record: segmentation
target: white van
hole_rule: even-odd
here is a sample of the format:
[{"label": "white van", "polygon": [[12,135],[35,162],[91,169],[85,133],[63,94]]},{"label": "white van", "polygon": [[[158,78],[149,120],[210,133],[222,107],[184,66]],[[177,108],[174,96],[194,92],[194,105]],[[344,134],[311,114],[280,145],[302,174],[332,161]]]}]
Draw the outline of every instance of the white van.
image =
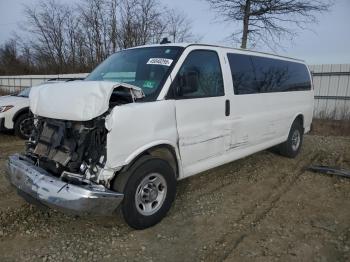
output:
[{"label": "white van", "polygon": [[216,46],[193,44],[168,44],[136,47],[113,54],[94,70],[85,80],[39,86],[33,88],[30,94],[30,108],[35,116],[35,128],[28,143],[25,154],[17,154],[9,157],[8,170],[10,181],[26,199],[51,207],[76,214],[99,214],[106,215],[114,213],[119,205],[126,222],[133,228],[140,229],[149,227],[159,222],[166,214],[175,198],[176,181],[277,145],[281,154],[288,157],[295,157],[299,152],[303,139],[303,134],[309,131],[312,119],[314,94],[309,70],[303,61],[274,55]]}]

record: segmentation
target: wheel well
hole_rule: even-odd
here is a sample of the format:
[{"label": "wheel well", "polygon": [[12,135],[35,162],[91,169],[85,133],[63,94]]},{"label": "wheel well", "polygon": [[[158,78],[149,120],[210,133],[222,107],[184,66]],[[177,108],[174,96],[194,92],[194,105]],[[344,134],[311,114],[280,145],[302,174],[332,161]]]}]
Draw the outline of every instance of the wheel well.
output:
[{"label": "wheel well", "polygon": [[304,128],[304,118],[302,114],[299,114],[295,119],[294,121],[298,121],[300,123],[303,128]]},{"label": "wheel well", "polygon": [[174,149],[171,145],[168,145],[164,144],[162,145],[158,145],[150,148],[146,150],[140,154],[130,163],[122,170],[124,171],[128,170],[138,159],[145,155],[149,155],[160,158],[168,162],[173,169],[177,178],[179,174],[179,168],[175,150]]},{"label": "wheel well", "polygon": [[14,123],[15,123],[19,116],[23,115],[21,114],[29,113],[29,107],[25,107],[27,108],[23,108],[16,112],[12,119]]}]

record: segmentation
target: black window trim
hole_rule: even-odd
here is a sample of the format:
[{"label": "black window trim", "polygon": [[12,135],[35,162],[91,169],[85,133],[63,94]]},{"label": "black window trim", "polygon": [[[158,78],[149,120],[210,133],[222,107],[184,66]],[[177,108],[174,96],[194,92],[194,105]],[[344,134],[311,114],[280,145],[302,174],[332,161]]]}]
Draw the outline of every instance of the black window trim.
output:
[{"label": "black window trim", "polygon": [[[169,100],[172,99],[176,100],[195,99],[206,98],[221,97],[225,96],[225,87],[223,74],[221,62],[219,52],[218,54],[217,50],[201,48],[199,49],[194,49],[189,52],[186,56],[184,60],[174,78],[171,83],[167,94],[164,98]],[[216,55],[218,59],[221,76],[222,81],[223,85],[223,93],[222,95],[212,96],[191,96],[187,97],[177,96],[174,90],[173,86],[181,69],[187,58],[192,52],[196,52],[194,51],[205,51],[214,52]],[[186,50],[182,51],[185,52],[185,51]],[[172,73],[168,74],[171,75],[171,74]]]}]

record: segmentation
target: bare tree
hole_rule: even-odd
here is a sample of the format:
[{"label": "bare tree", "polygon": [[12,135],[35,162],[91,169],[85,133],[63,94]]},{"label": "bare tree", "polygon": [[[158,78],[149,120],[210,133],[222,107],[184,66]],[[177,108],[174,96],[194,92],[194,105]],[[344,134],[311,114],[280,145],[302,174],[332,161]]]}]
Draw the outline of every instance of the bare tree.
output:
[{"label": "bare tree", "polygon": [[70,11],[66,21],[65,40],[65,51],[67,63],[71,66],[73,70],[75,70],[79,68],[78,64],[80,62],[78,57],[79,47],[80,47],[79,43],[81,40],[80,36],[81,32],[79,26],[79,20],[75,19],[75,13],[72,11]]},{"label": "bare tree", "polygon": [[233,40],[237,41],[237,35],[241,35],[241,48],[246,48],[248,42],[255,44],[260,41],[272,48],[274,44],[278,44],[282,38],[288,36],[292,38],[296,33],[295,28],[300,28],[304,29],[307,24],[317,22],[316,13],[329,11],[332,4],[329,0],[206,0],[212,8],[227,22],[242,22],[242,29],[232,33]]},{"label": "bare tree", "polygon": [[40,2],[38,8],[26,6],[25,13],[27,18],[28,28],[29,31],[36,36],[36,43],[32,46],[42,54],[43,61],[49,62],[53,63],[47,66],[55,66],[58,73],[61,73],[65,64],[64,47],[65,22],[69,13],[67,7],[58,3],[54,0]]},{"label": "bare tree", "polygon": [[163,37],[171,37],[173,41],[188,41],[193,35],[191,31],[191,22],[184,13],[174,10],[168,12],[166,7],[161,4],[160,0],[80,0],[75,3],[63,3],[58,0],[39,0],[36,4],[26,6],[24,11],[26,20],[22,28],[28,34],[26,39],[15,36],[16,41],[10,41],[0,46],[0,75],[10,71],[14,73],[40,72],[41,74],[58,73],[88,72],[109,55],[118,50],[144,44],[159,43]]},{"label": "bare tree", "polygon": [[0,48],[0,74],[7,74],[9,75],[21,73],[26,74],[32,73],[31,55],[29,54],[29,50],[25,47],[22,48],[19,42],[17,41],[18,37],[14,37],[5,42]]},{"label": "bare tree", "polygon": [[87,38],[87,48],[89,49],[91,62],[93,64],[99,63],[106,58],[109,54],[109,47],[110,43],[108,35],[109,35],[109,30],[108,26],[109,22],[109,16],[105,14],[106,6],[107,1],[103,0],[87,0],[79,5],[79,12],[83,26],[84,32]]},{"label": "bare tree", "polygon": [[120,21],[119,40],[119,44],[121,48],[126,48],[139,45],[144,45],[148,43],[153,43],[160,40],[165,30],[166,24],[164,19],[160,10],[161,6],[156,0],[122,0],[120,7]]},{"label": "bare tree", "polygon": [[120,21],[121,27],[119,33],[119,46],[122,48],[126,48],[134,46],[135,30],[135,17],[136,13],[135,10],[135,6],[137,2],[136,0],[122,0],[120,7]]},{"label": "bare tree", "polygon": [[172,42],[182,42],[191,41],[194,39],[194,35],[192,33],[192,22],[183,11],[174,9],[170,9],[167,13],[167,33],[169,36]]},{"label": "bare tree", "polygon": [[109,24],[110,28],[110,40],[112,47],[112,52],[114,53],[117,49],[117,45],[118,29],[117,24],[118,26],[118,16],[117,18],[118,12],[118,5],[117,0],[109,0],[108,6],[110,14],[110,20]]},{"label": "bare tree", "polygon": [[150,42],[155,32],[157,27],[161,25],[161,13],[159,9],[159,4],[154,0],[142,0],[138,1],[137,12],[137,22],[136,20],[137,26],[137,38],[136,45],[144,45]]},{"label": "bare tree", "polygon": [[18,57],[17,44],[16,40],[12,39],[9,39],[0,49],[0,62],[1,68],[4,74],[8,73],[10,74],[13,72],[14,68],[18,66],[20,63]]}]

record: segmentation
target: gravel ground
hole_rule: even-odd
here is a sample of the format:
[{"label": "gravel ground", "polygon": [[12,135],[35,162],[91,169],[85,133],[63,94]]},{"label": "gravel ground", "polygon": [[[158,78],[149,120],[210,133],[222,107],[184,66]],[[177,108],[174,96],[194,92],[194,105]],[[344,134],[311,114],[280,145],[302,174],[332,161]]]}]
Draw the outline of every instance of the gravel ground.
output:
[{"label": "gravel ground", "polygon": [[141,231],[136,231],[128,227],[120,216],[109,218],[83,218],[68,216],[52,210],[41,210],[24,202],[9,185],[5,177],[6,158],[9,154],[23,150],[23,142],[9,135],[0,135],[0,261],[168,261],[345,261],[350,261],[350,179],[329,176],[305,171],[305,167],[311,164],[326,164],[350,169],[350,137],[306,136],[304,146],[300,155],[295,159],[286,159],[267,150],[179,182],[177,198],[167,217],[159,224],[152,228]]}]

